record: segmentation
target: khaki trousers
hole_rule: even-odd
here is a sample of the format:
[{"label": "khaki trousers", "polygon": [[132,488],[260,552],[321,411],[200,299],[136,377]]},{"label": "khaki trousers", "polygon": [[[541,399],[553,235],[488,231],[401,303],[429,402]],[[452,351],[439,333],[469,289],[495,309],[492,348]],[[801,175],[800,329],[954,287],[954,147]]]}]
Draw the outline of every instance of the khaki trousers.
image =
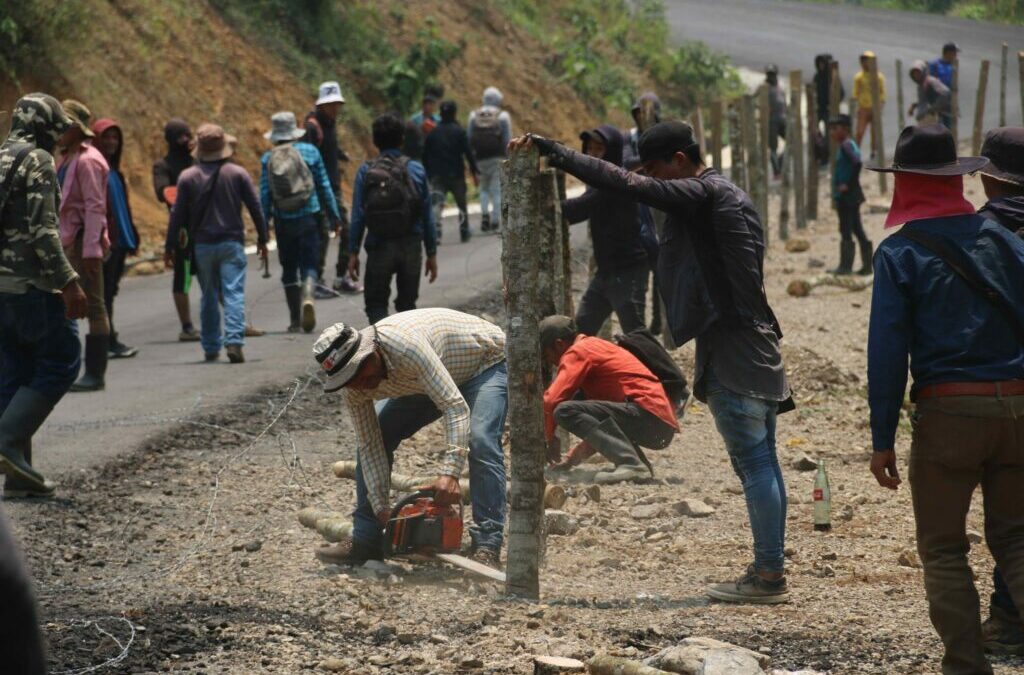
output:
[{"label": "khaki trousers", "polygon": [[966,519],[975,487],[982,486],[987,544],[1005,576],[1015,603],[1024,607],[1024,404],[1024,396],[1006,397],[951,397],[920,400],[915,415],[909,474],[917,530],[918,548],[924,570],[924,582],[931,620],[946,648],[941,671],[947,675],[993,673],[983,653],[979,600],[967,558],[970,546],[966,533]]},{"label": "khaki trousers", "polygon": [[85,260],[82,256],[82,237],[78,236],[70,247],[65,249],[65,254],[73,268],[80,277],[79,282],[87,299],[87,317],[89,324],[89,335],[106,335],[110,333],[110,325],[104,296],[103,261],[98,259]]}]

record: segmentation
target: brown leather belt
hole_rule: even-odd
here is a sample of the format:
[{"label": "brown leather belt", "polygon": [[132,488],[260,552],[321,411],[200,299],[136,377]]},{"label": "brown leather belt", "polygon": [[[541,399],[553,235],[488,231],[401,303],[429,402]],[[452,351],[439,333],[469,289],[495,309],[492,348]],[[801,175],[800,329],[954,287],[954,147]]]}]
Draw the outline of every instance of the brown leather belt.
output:
[{"label": "brown leather belt", "polygon": [[1024,396],[1024,380],[1011,380],[999,382],[983,382],[943,383],[924,386],[916,392],[915,399],[963,396],[991,397],[1002,396]]}]

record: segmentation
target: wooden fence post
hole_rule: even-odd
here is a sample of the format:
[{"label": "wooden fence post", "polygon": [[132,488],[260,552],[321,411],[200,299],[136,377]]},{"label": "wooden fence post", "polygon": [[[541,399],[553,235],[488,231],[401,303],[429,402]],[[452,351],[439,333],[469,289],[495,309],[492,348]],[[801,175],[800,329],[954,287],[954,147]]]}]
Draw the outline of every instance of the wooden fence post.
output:
[{"label": "wooden fence post", "polygon": [[711,141],[710,146],[712,166],[720,172],[723,172],[722,156],[723,144],[723,103],[720,99],[716,99],[711,106]]},{"label": "wooden fence post", "polygon": [[542,404],[543,386],[539,340],[538,281],[540,258],[538,246],[544,215],[541,211],[541,177],[538,171],[538,153],[532,150],[514,152],[502,168],[503,206],[502,263],[506,292],[507,323],[506,327],[508,376],[511,479],[506,591],[511,595],[539,600],[539,567],[543,543],[543,510],[545,451]]},{"label": "wooden fence post", "polygon": [[[743,98],[743,135],[746,146],[747,171],[750,188],[749,193],[763,223],[766,215],[762,211],[762,199],[761,195],[764,185],[765,164],[761,149],[761,144],[756,126],[757,122],[755,108],[754,95],[746,94]],[[767,235],[767,225],[764,228]]]},{"label": "wooden fence post", "polygon": [[897,103],[898,109],[897,113],[898,127],[897,131],[901,133],[906,124],[905,116],[906,112],[904,105],[903,78],[903,67],[901,59],[896,59],[896,81]]},{"label": "wooden fence post", "polygon": [[691,116],[691,125],[693,129],[695,139],[699,145],[702,161],[707,161],[707,144],[704,133],[702,110],[697,106]]},{"label": "wooden fence post", "polygon": [[960,115],[959,96],[959,59],[954,57],[953,65],[951,93],[952,123],[952,132],[956,143],[959,148],[959,119]]},{"label": "wooden fence post", "polygon": [[540,171],[539,189],[541,221],[540,236],[536,244],[539,249],[540,263],[538,278],[538,313],[541,318],[555,313],[563,291],[561,284],[561,210],[558,198],[557,181],[555,169],[549,168]]},{"label": "wooden fence post", "polygon": [[[830,87],[829,93],[828,120],[826,120],[826,127],[825,131],[829,149],[829,160],[830,176],[834,169],[838,147],[836,142],[831,139],[828,133],[827,125],[827,121],[836,117],[840,113],[841,95],[841,82],[839,78],[839,71],[838,62],[834,61],[830,61],[830,77],[829,81]],[[852,118],[854,112],[850,112]]]},{"label": "wooden fence post", "polygon": [[793,69],[790,74],[789,127],[787,131],[787,143],[786,156],[791,158],[790,163],[792,170],[792,184],[794,192],[794,201],[795,223],[798,230],[807,228],[804,174],[804,151],[802,113],[803,90],[802,71]]},{"label": "wooden fence post", "polygon": [[[884,130],[880,89],[880,81],[878,71],[877,57],[870,57],[868,62],[869,68],[869,81],[872,97],[872,109],[871,132],[874,145],[873,149],[879,166],[885,166],[885,151],[883,130]],[[879,192],[883,194],[887,194],[887,172],[876,172],[878,177]]]},{"label": "wooden fence post", "polygon": [[982,60],[980,68],[972,138],[972,154],[977,156],[980,152],[984,128],[984,114],[987,86],[987,82],[990,66],[989,60]]},{"label": "wooden fence post", "polygon": [[762,85],[758,92],[757,105],[759,117],[758,134],[760,153],[760,167],[761,184],[758,193],[760,199],[757,205],[761,218],[765,236],[765,245],[768,246],[770,227],[770,216],[768,207],[769,199],[769,187],[773,172],[768,169],[769,162],[769,136],[772,132],[771,128],[769,91],[767,85]]},{"label": "wooden fence post", "polygon": [[[556,312],[563,315],[573,317],[574,313],[572,289],[572,251],[570,239],[570,224],[561,211],[560,203],[567,198],[566,175],[564,171],[556,170],[556,177],[557,191],[559,203],[559,210],[560,248],[559,252],[561,257],[560,274],[556,276],[556,284],[561,284],[561,298],[555,298]],[[556,291],[560,288],[556,285]]]},{"label": "wooden fence post", "polygon": [[812,82],[806,85],[807,116],[807,166],[806,177],[807,181],[806,194],[806,211],[808,220],[818,220],[818,181],[820,169],[816,149],[817,151],[816,137],[820,130],[818,117],[816,85]]},{"label": "wooden fence post", "polygon": [[1007,80],[1008,58],[1008,44],[1004,42],[1001,48],[1000,92],[999,105],[999,126],[1003,127],[1007,125],[1006,116],[1006,100]]},{"label": "wooden fence post", "polygon": [[746,144],[744,140],[744,110],[741,98],[730,103],[728,111],[730,158],[730,175],[732,182],[745,191],[749,192],[746,169],[745,154]]}]

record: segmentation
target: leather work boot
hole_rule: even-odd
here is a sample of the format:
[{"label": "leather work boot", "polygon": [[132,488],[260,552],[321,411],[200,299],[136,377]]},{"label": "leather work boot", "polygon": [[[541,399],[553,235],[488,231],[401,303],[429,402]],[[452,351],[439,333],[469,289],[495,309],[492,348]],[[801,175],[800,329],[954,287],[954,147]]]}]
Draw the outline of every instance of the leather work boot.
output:
[{"label": "leather work boot", "polygon": [[53,492],[52,486],[48,486],[42,475],[31,466],[31,439],[53,409],[54,403],[51,399],[27,387],[20,387],[0,417],[0,470],[7,474],[8,479],[18,479],[16,487],[41,493]]},{"label": "leather work boot", "polygon": [[244,363],[245,361],[242,345],[240,344],[230,344],[225,346],[225,351],[230,363],[235,364]]},{"label": "leather work boot", "polygon": [[990,616],[982,625],[982,634],[985,651],[990,653],[1019,655],[1024,654],[1024,627],[1019,617],[1008,612],[997,606],[993,605],[990,609]]},{"label": "leather work boot", "polygon": [[500,551],[492,548],[485,548],[481,547],[473,550],[468,557],[472,560],[479,563],[496,570],[501,570],[500,555]]},{"label": "leather work boot", "polygon": [[383,558],[379,545],[372,545],[356,540],[348,540],[334,544],[321,546],[315,550],[315,558],[325,564],[347,565],[358,566],[365,564],[369,560],[382,560]]},{"label": "leather work boot", "polygon": [[607,418],[594,427],[584,438],[587,443],[615,465],[614,469],[601,471],[593,478],[596,484],[608,484],[646,479],[651,477],[651,471],[638,454],[636,446],[627,438],[613,418]]},{"label": "leather work boot", "polygon": [[304,282],[301,289],[302,293],[301,306],[301,327],[304,332],[309,333],[315,328],[316,322],[314,303],[314,289],[315,283],[313,278],[307,278]]},{"label": "leather work boot", "polygon": [[71,392],[86,392],[99,391],[105,389],[105,375],[109,354],[109,335],[91,335],[86,335],[85,348],[85,374],[69,388]]}]

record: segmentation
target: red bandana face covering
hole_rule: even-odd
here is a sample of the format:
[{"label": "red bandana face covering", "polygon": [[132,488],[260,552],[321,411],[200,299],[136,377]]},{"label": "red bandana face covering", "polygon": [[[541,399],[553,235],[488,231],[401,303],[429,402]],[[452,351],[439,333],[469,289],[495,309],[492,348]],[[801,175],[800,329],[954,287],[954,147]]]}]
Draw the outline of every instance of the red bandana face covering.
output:
[{"label": "red bandana face covering", "polygon": [[895,184],[892,202],[885,224],[885,228],[891,228],[915,220],[976,213],[975,207],[963,196],[963,176],[937,176],[900,172],[895,174]]}]

